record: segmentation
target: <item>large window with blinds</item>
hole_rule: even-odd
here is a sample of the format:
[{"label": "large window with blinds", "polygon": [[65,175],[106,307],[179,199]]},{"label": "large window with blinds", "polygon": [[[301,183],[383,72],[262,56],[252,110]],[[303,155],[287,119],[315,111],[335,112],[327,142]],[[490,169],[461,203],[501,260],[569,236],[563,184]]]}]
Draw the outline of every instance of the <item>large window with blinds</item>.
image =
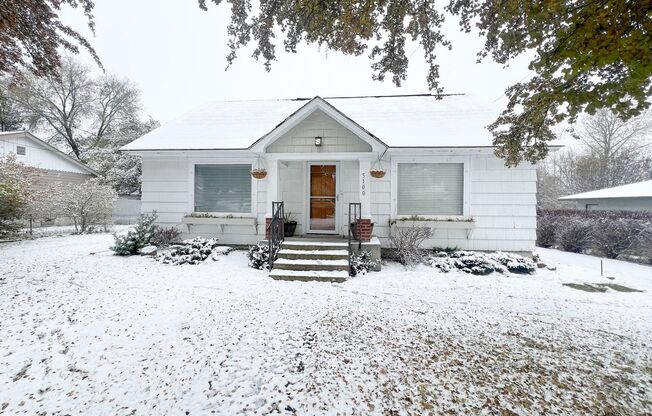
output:
[{"label": "large window with blinds", "polygon": [[397,163],[397,215],[448,215],[452,216],[463,215],[464,177],[464,163]]},{"label": "large window with blinds", "polygon": [[252,191],[251,164],[207,164],[205,165],[195,165],[194,192],[194,198],[195,212],[245,213],[250,213],[252,209]]}]

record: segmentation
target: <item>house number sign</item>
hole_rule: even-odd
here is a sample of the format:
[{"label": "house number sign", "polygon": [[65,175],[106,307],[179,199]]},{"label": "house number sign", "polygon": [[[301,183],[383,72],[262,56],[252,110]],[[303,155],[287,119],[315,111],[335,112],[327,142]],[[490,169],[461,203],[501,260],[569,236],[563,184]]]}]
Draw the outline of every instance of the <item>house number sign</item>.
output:
[{"label": "house number sign", "polygon": [[364,172],[362,173],[361,182],[361,193],[363,197],[366,193],[366,172]]}]

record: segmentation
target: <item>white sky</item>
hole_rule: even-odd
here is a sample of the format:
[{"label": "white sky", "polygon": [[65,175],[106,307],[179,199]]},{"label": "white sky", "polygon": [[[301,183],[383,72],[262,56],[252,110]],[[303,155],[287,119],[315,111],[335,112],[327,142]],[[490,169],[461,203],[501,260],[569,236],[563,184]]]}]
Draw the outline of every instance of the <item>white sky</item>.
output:
[{"label": "white sky", "polygon": [[[144,112],[164,122],[208,100],[223,99],[278,98],[323,96],[427,93],[426,64],[421,50],[410,44],[406,49],[411,56],[408,78],[400,89],[394,86],[390,77],[383,83],[371,79],[371,61],[365,56],[353,57],[319,49],[315,46],[301,45],[297,54],[280,53],[269,74],[261,63],[250,57],[252,49],[242,50],[236,63],[226,72],[227,38],[226,29],[230,11],[227,5],[209,7],[208,13],[200,10],[195,0],[97,0],[95,9],[96,36],[92,37],[80,12],[64,9],[62,20],[88,36],[108,71],[132,79],[141,89]],[[439,53],[441,84],[448,93],[469,93],[488,103],[504,105],[503,91],[508,85],[522,80],[529,75],[526,60],[520,59],[506,68],[487,60],[481,64],[475,64],[476,54],[483,42],[476,34],[467,35],[460,33],[453,18],[448,18],[447,35],[453,42],[453,51],[442,49]]]}]

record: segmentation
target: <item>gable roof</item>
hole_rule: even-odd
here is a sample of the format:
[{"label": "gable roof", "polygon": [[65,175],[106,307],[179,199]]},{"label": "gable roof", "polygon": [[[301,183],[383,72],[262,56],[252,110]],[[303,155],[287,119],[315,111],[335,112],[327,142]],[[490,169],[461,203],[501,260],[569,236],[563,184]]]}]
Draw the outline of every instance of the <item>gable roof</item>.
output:
[{"label": "gable roof", "polygon": [[608,188],[572,195],[559,198],[559,200],[581,200],[586,199],[621,198],[629,198],[652,197],[652,180],[646,181]]},{"label": "gable roof", "polygon": [[80,161],[66,154],[55,147],[37,137],[31,133],[26,131],[10,131],[6,132],[0,132],[0,140],[4,137],[20,137],[32,141],[45,150],[50,152],[56,156],[74,165],[80,169],[94,176],[99,176],[100,174]]},{"label": "gable roof", "polygon": [[349,128],[360,130],[356,134],[369,141],[375,141],[387,147],[492,147],[492,138],[486,126],[495,120],[500,111],[497,107],[482,105],[471,96],[462,94],[437,97],[429,94],[417,95],[305,98],[270,100],[222,101],[210,102],[150,132],[121,149],[127,151],[183,150],[238,150],[253,149],[256,145],[288,124],[301,109],[313,103],[321,103],[321,107],[333,110],[350,123]]}]

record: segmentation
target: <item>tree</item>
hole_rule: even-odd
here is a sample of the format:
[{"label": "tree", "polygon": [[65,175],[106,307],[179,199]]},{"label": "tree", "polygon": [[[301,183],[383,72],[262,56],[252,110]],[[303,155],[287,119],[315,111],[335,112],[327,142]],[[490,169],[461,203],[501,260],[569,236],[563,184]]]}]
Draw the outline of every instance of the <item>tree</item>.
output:
[{"label": "tree", "polygon": [[7,78],[0,77],[0,132],[20,130],[23,126],[24,122],[24,118],[22,113],[16,104],[11,98],[9,91],[9,87],[11,83]]},{"label": "tree", "polygon": [[55,76],[61,63],[60,48],[77,54],[80,46],[90,53],[101,68],[101,63],[95,51],[87,40],[76,31],[59,20],[58,15],[63,4],[74,8],[82,7],[90,28],[94,33],[94,25],[93,14],[94,4],[92,0],[0,0],[0,76],[9,75],[18,78],[25,69],[38,76]]},{"label": "tree", "polygon": [[589,151],[590,158],[587,162],[593,165],[590,170],[592,174],[596,179],[595,189],[616,186],[641,180],[646,179],[646,171],[642,169],[649,158],[642,157],[652,149],[652,114],[644,114],[639,117],[624,121],[611,111],[600,109],[594,116],[584,117],[581,121],[579,131],[575,133],[575,137],[580,140]]},{"label": "tree", "polygon": [[[533,76],[528,80],[514,84],[506,90],[509,101],[505,110],[490,127],[498,153],[510,166],[525,160],[535,162],[544,159],[548,152],[547,143],[555,138],[551,128],[564,121],[573,123],[581,113],[593,114],[600,108],[610,109],[625,120],[635,116],[650,106],[649,97],[652,93],[652,0],[568,0],[550,1],[528,0],[450,0],[444,10],[459,20],[461,29],[469,33],[474,27],[486,42],[478,54],[478,60],[490,57],[497,62],[505,65],[521,54],[534,53],[529,66]],[[368,51],[371,59],[374,79],[383,80],[389,73],[397,86],[406,76],[408,57],[405,48],[407,39],[419,42],[429,67],[427,78],[429,87],[437,93],[443,92],[438,82],[439,68],[435,53],[436,47],[451,47],[441,31],[444,14],[436,9],[433,1],[415,0],[389,1],[349,0],[337,1],[303,0],[260,0],[256,11],[252,10],[252,0],[228,0],[231,7],[231,21],[228,27],[230,54],[226,57],[229,64],[233,62],[240,47],[255,41],[254,59],[263,59],[267,70],[276,58],[276,35],[282,33],[284,50],[295,53],[299,42],[315,43],[351,55],[360,55]],[[199,7],[207,10],[207,0],[199,0]],[[223,0],[210,0],[218,6]]]},{"label": "tree", "polygon": [[626,121],[619,119],[615,114],[602,110],[594,116],[586,116],[582,118],[579,129],[573,134],[580,143],[576,148],[565,149],[552,155],[538,165],[538,185],[537,189],[539,206],[545,208],[559,208],[564,204],[556,199],[563,196],[652,179],[652,116],[648,113]]}]

